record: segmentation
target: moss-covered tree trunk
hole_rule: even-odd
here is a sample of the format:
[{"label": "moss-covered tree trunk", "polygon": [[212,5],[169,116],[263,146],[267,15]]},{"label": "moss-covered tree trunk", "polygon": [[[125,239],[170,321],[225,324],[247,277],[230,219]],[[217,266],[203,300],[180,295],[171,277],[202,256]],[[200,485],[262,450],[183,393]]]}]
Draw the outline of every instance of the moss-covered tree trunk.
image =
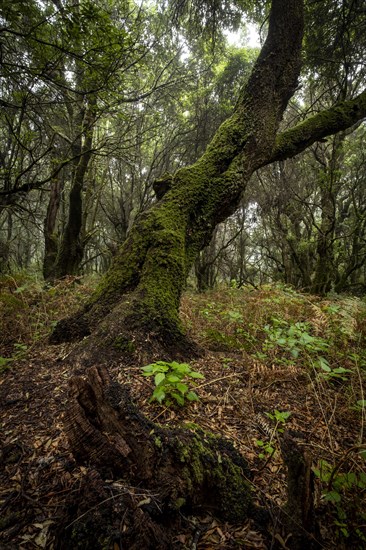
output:
[{"label": "moss-covered tree trunk", "polygon": [[187,349],[178,313],[181,294],[189,271],[200,251],[209,241],[216,225],[235,211],[246,183],[256,169],[277,160],[292,156],[304,149],[316,140],[349,126],[366,114],[366,91],[355,99],[338,105],[305,121],[284,133],[277,135],[279,125],[288,101],[295,91],[301,63],[301,46],[303,31],[303,2],[299,0],[273,0],[267,38],[248,81],[243,88],[232,116],[222,124],[204,154],[194,165],[182,168],[173,175],[167,175],[155,185],[158,202],[138,218],[109,271],[86,307],[75,316],[60,323],[54,332],[53,340],[77,339],[92,334],[79,348],[79,357],[94,360],[96,352],[107,359],[110,352],[130,352],[145,342],[161,342],[166,349]]},{"label": "moss-covered tree trunk", "polygon": [[[224,520],[235,522],[242,521],[257,511],[252,504],[247,463],[228,441],[201,430],[173,429],[162,428],[145,418],[133,404],[126,389],[111,380],[105,368],[91,367],[86,378],[76,376],[71,380],[69,406],[65,415],[65,429],[73,455],[79,463],[88,465],[89,477],[81,490],[79,502],[87,501],[88,514],[81,514],[81,509],[75,510],[75,495],[73,496],[74,504],[66,521],[74,523],[75,515],[77,524],[72,530],[63,533],[63,548],[111,548],[111,543],[106,541],[111,533],[111,526],[117,520],[117,525],[128,515],[129,533],[121,532],[122,548],[171,548],[174,535],[174,525],[180,514],[201,513],[205,510]],[[104,499],[105,489],[102,482],[96,487],[98,512],[94,518],[90,513],[93,509],[90,493],[96,479],[118,480],[118,488]],[[130,495],[132,487],[138,487],[139,506],[131,499],[121,499],[121,494]]]},{"label": "moss-covered tree trunk", "polygon": [[236,210],[244,187],[254,170],[267,163],[274,150],[277,130],[285,108],[297,85],[303,29],[303,6],[300,0],[274,0],[270,17],[269,34],[249,80],[242,90],[233,115],[222,124],[202,157],[193,166],[182,168],[172,176],[168,175],[156,185],[157,195],[160,199],[151,209],[140,216],[109,271],[85,310],[75,319],[60,324],[53,339],[84,335],[98,327],[93,339],[98,346],[106,349],[131,347],[136,336],[134,330],[146,329],[160,338],[165,344],[174,346],[182,342],[182,328],[178,316],[180,297],[189,271],[201,249],[208,243],[216,225]]}]

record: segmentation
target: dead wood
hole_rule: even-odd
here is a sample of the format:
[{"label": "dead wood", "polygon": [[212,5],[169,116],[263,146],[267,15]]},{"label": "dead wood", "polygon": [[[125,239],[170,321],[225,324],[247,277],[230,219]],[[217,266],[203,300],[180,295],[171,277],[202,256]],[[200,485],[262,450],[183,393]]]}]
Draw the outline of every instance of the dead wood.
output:
[{"label": "dead wood", "polygon": [[287,467],[287,502],[284,511],[284,522],[291,536],[289,545],[292,550],[301,550],[304,548],[317,548],[318,546],[315,538],[314,505],[314,476],[311,468],[312,462],[312,458],[304,446],[301,434],[289,431],[286,431],[281,442],[281,448],[284,461]]},{"label": "dead wood", "polygon": [[[133,404],[127,390],[111,380],[104,368],[93,367],[88,370],[87,379],[75,375],[71,380],[69,407],[65,417],[65,429],[73,455],[79,463],[86,463],[96,469],[103,479],[122,479],[124,484],[150,491],[158,505],[134,512],[134,521],[142,521],[147,524],[164,521],[182,511],[189,513],[195,510],[210,511],[220,518],[233,522],[243,521],[248,516],[251,506],[250,489],[247,479],[250,474],[245,460],[234,448],[230,442],[199,429],[193,432],[186,429],[174,429],[162,428],[145,418]],[[141,513],[149,515],[149,519],[141,519]],[[131,506],[125,505],[131,513]]]}]

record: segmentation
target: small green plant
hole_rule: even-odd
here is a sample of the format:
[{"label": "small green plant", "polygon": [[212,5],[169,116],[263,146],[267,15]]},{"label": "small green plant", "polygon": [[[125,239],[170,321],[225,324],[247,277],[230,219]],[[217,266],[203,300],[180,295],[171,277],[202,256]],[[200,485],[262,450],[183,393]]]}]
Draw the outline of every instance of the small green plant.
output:
[{"label": "small green plant", "polygon": [[287,420],[288,420],[292,413],[287,411],[282,412],[275,409],[273,413],[265,413],[265,415],[276,423],[274,429],[274,431],[279,433],[283,433],[284,429],[283,427]]},{"label": "small green plant", "polygon": [[229,310],[224,312],[221,314],[231,322],[237,322],[242,323],[243,321],[243,317],[241,313],[239,311],[235,310]]},{"label": "small green plant", "polygon": [[190,364],[184,363],[158,361],[158,362],[150,364],[142,368],[144,376],[149,377],[154,376],[155,388],[150,401],[156,401],[160,404],[164,403],[166,406],[170,406],[174,403],[183,406],[187,400],[191,402],[200,400],[198,395],[189,388],[188,381],[194,385],[193,379],[204,379],[204,376],[200,373],[191,369]]},{"label": "small green plant", "polygon": [[335,380],[339,380],[346,381],[348,378],[348,374],[352,372],[351,370],[346,368],[342,367],[331,368],[328,362],[325,358],[320,356],[315,362],[314,364],[320,371],[318,375],[322,378],[328,381]]},{"label": "small green plant", "polygon": [[263,346],[264,351],[274,350],[279,347],[290,353],[293,359],[297,359],[301,352],[312,354],[322,352],[326,352],[330,345],[322,338],[315,336],[309,335],[310,327],[309,323],[303,322],[298,322],[294,324],[290,324],[285,320],[276,318],[272,318],[272,325],[265,325],[264,330],[266,334],[266,339]]},{"label": "small green plant", "polygon": [[[357,400],[356,404],[350,408],[357,411],[361,411],[361,412],[365,410],[366,406],[366,400],[364,399],[360,399],[362,400]],[[364,452],[366,452],[365,450]]]},{"label": "small green plant", "polygon": [[11,357],[6,357],[0,356],[0,373],[6,371],[6,370],[11,368],[11,364],[17,360],[23,358],[26,353],[28,349],[28,345],[21,343],[15,343],[14,346],[14,351]]},{"label": "small green plant", "polygon": [[272,444],[268,442],[266,442],[260,439],[256,439],[255,442],[256,446],[260,447],[261,448],[263,452],[258,453],[259,458],[263,459],[266,458],[271,458],[274,454],[276,450],[274,446],[272,446]]},{"label": "small green plant", "polygon": [[263,452],[260,452],[258,456],[262,459],[267,457],[267,462],[276,452],[276,446],[274,440],[279,433],[283,433],[285,424],[291,415],[292,413],[288,411],[280,411],[276,409],[272,413],[268,412],[264,413],[267,417],[275,423],[270,435],[269,442],[266,442],[260,439],[255,440],[255,444],[262,449]]},{"label": "small green plant", "polygon": [[[313,468],[313,472],[322,484],[322,498],[332,506],[334,523],[337,533],[344,538],[350,538],[352,527],[358,540],[366,542],[366,538],[361,529],[357,528],[357,524],[363,523],[366,518],[363,505],[366,486],[366,473],[362,471],[355,471],[351,470],[344,472],[338,471],[342,461],[335,467],[325,460],[319,460],[319,468]],[[363,449],[359,449],[359,454],[362,456]],[[356,520],[356,526],[353,526],[354,520]]]},{"label": "small green plant", "polygon": [[[328,342],[319,336],[312,336],[310,333],[310,324],[305,322],[300,322],[290,325],[287,321],[280,319],[272,318],[272,325],[267,325],[263,328],[267,336],[263,346],[264,352],[272,351],[276,352],[279,348],[290,354],[292,362],[302,356],[308,364],[316,368],[320,377],[327,381],[347,381],[351,370],[344,367],[338,367],[332,368],[326,358],[322,354],[328,352],[330,346]],[[278,360],[278,362],[289,362],[285,357]],[[258,358],[263,358],[257,353]]]},{"label": "small green plant", "polygon": [[[319,468],[313,468],[314,474],[322,483],[326,484],[326,488],[322,492],[324,500],[337,503],[341,501],[345,492],[358,489],[366,489],[366,472],[356,472],[352,471],[346,472],[339,472],[337,467],[333,466],[324,460],[320,460],[319,464]],[[361,456],[362,450],[358,452]]]}]

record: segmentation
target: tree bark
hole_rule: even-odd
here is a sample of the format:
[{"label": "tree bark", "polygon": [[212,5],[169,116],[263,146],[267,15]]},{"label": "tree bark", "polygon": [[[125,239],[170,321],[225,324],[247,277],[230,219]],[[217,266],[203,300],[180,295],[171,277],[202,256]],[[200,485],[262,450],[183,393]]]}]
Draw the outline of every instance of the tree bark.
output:
[{"label": "tree bark", "polygon": [[63,184],[60,173],[51,181],[51,191],[46,216],[44,222],[44,229],[45,249],[43,261],[43,275],[45,280],[49,280],[53,275],[53,268],[57,257],[58,249],[58,237],[55,232],[56,226],[57,216],[59,209]]},{"label": "tree bark", "polygon": [[281,442],[281,449],[284,460],[287,467],[287,502],[285,507],[283,516],[285,524],[291,537],[289,543],[291,550],[301,550],[305,548],[313,549],[322,547],[315,538],[314,503],[314,475],[312,471],[312,458],[301,446],[301,434],[287,431],[284,435]]},{"label": "tree bark", "polygon": [[180,511],[184,513],[193,513],[198,510],[209,511],[219,518],[232,522],[244,521],[252,510],[250,485],[247,480],[250,473],[246,462],[229,442],[199,429],[193,432],[186,429],[174,429],[162,428],[145,418],[132,403],[127,390],[109,379],[106,369],[93,367],[88,372],[87,379],[77,376],[71,378],[69,404],[65,417],[65,429],[71,450],[77,461],[97,470],[106,479],[120,479],[125,485],[140,488],[154,495],[154,501],[159,505],[142,508],[151,524],[158,516],[160,522],[164,516],[166,522]]},{"label": "tree bark", "polygon": [[67,275],[77,275],[83,257],[85,244],[83,232],[83,193],[87,171],[92,154],[93,131],[96,115],[96,96],[91,96],[84,114],[84,110],[81,106],[78,114],[79,122],[79,135],[74,144],[74,155],[77,159],[74,164],[72,174],[71,189],[69,195],[69,210],[67,223],[65,228],[55,262],[50,272],[49,278],[59,279]]}]

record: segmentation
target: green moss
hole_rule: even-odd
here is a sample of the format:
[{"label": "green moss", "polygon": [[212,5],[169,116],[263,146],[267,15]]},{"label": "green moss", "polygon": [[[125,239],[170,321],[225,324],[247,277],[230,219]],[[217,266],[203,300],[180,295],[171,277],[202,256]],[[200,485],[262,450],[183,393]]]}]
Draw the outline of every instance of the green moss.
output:
[{"label": "green moss", "polygon": [[0,299],[2,306],[4,306],[10,310],[20,310],[25,308],[25,305],[23,301],[9,293],[1,293],[0,295]]},{"label": "green moss", "polygon": [[230,443],[198,428],[195,434],[190,434],[187,439],[181,437],[175,441],[174,447],[177,457],[182,464],[182,476],[187,486],[189,494],[201,493],[204,486],[207,500],[218,510],[220,516],[231,521],[241,521],[245,518],[251,502],[251,493],[249,484],[243,476],[243,472],[249,474],[246,462],[233,447]]},{"label": "green moss", "polygon": [[149,244],[149,240],[147,234],[148,227],[144,232],[144,216],[141,217],[136,223],[134,229],[131,234],[121,247],[111,267],[106,274],[101,280],[90,301],[90,307],[99,301],[106,302],[112,302],[125,292],[136,286],[139,280],[141,267],[143,263]]},{"label": "green moss", "polygon": [[316,141],[334,133],[346,129],[363,117],[366,110],[366,94],[364,92],[354,99],[340,103],[329,109],[321,112],[296,125],[292,128],[277,136],[274,157],[277,160],[288,158],[297,154]]},{"label": "green moss", "polygon": [[114,340],[113,345],[114,349],[115,349],[122,352],[133,353],[135,350],[135,346],[133,342],[130,339],[123,335],[118,335]]},{"label": "green moss", "polygon": [[186,499],[184,498],[177,498],[172,504],[172,508],[175,510],[179,510],[184,506],[186,505]]},{"label": "green moss", "polygon": [[201,430],[200,426],[198,424],[191,422],[185,422],[183,426],[181,427],[194,431]]},{"label": "green moss", "polygon": [[154,439],[154,443],[157,448],[162,449],[163,446],[162,441],[160,437],[156,436]]}]

